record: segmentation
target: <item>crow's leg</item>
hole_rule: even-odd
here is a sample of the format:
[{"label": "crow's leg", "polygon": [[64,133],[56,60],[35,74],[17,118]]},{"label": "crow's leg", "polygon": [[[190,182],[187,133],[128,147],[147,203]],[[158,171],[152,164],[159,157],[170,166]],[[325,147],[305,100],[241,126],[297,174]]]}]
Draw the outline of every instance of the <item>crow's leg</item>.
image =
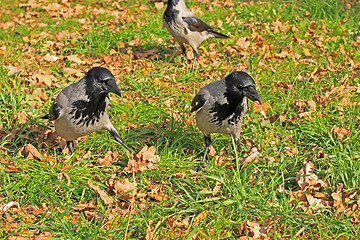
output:
[{"label": "crow's leg", "polygon": [[131,153],[133,153],[133,150],[127,146],[122,138],[118,132],[115,128],[113,128],[109,130],[110,134],[114,137],[114,139],[118,142],[124,147]]},{"label": "crow's leg", "polygon": [[241,145],[240,138],[238,137],[234,137],[235,144],[236,148],[236,153],[239,158],[240,149]]},{"label": "crow's leg", "polygon": [[66,144],[71,154],[73,154],[74,150],[74,142],[72,141],[66,141]]},{"label": "crow's leg", "polygon": [[207,153],[211,143],[211,136],[209,135],[205,135],[204,133],[205,144],[206,146],[202,161],[203,162],[199,164],[201,165],[195,167],[195,169],[197,172],[201,170],[206,168],[207,164],[206,163],[206,159]]},{"label": "crow's leg", "polygon": [[[71,154],[69,158],[67,159],[71,159],[74,155],[74,142],[72,141],[66,141],[66,144]],[[74,159],[73,158],[72,163],[74,163]]]},{"label": "crow's leg", "polygon": [[186,49],[183,43],[179,43],[182,53],[182,61],[181,62],[183,63],[185,59],[186,55]]},{"label": "crow's leg", "polygon": [[193,72],[195,68],[195,64],[197,59],[198,53],[197,49],[195,48],[193,48],[194,58],[192,67],[191,72]]}]

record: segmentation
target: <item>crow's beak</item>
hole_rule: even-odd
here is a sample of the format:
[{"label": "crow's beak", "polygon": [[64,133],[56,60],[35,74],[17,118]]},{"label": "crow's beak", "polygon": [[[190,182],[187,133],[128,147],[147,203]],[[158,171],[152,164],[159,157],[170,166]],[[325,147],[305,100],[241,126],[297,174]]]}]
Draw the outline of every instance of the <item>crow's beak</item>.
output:
[{"label": "crow's beak", "polygon": [[255,87],[250,87],[245,91],[245,95],[250,99],[253,101],[259,101],[260,103],[261,104],[262,104],[262,100],[260,96],[256,90]]},{"label": "crow's beak", "polygon": [[122,93],[120,89],[116,83],[115,79],[112,79],[108,81],[108,91],[113,93],[121,97],[122,97]]}]

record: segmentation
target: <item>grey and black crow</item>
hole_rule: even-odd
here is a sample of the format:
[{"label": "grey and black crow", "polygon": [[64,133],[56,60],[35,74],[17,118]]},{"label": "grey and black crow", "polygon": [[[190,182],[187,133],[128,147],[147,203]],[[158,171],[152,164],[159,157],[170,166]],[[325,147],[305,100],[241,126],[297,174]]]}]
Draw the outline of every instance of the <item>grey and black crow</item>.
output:
[{"label": "grey and black crow", "polygon": [[114,127],[110,120],[106,110],[109,104],[108,94],[111,92],[119,96],[122,96],[121,90],[116,83],[115,78],[111,72],[107,69],[102,67],[94,67],[86,73],[85,77],[61,90],[49,110],[49,114],[43,117],[55,122],[55,129],[59,136],[65,139],[70,152],[73,153],[74,149],[74,143],[73,141],[80,137],[87,135],[98,130],[107,130],[115,139],[118,142],[131,152],[133,151],[126,145],[118,132]]},{"label": "grey and black crow", "polygon": [[204,134],[206,147],[201,167],[206,167],[205,160],[211,142],[211,138],[210,134],[215,133],[221,133],[230,135],[234,138],[237,154],[239,154],[240,146],[240,134],[244,116],[248,111],[248,98],[254,101],[258,101],[262,104],[262,100],[256,89],[254,81],[250,75],[242,71],[234,71],[223,79],[211,83],[201,88],[194,98],[191,104],[191,112],[196,112],[196,120],[198,127],[202,132]]},{"label": "grey and black crow", "polygon": [[182,53],[182,60],[183,62],[186,55],[186,50],[184,46],[184,42],[188,44],[193,48],[194,58],[191,73],[194,69],[198,54],[198,48],[202,42],[210,38],[228,38],[228,36],[217,32],[192,13],[186,6],[184,0],[168,0],[168,4],[163,16],[163,26],[166,27],[169,32],[175,40],[180,46]]}]

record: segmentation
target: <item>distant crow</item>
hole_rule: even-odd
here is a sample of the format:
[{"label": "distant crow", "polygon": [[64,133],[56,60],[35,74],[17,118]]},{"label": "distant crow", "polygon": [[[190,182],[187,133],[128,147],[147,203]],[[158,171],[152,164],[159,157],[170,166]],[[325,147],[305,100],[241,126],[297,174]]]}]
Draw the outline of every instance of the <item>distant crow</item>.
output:
[{"label": "distant crow", "polygon": [[163,26],[166,27],[169,32],[174,38],[181,48],[182,54],[182,60],[183,62],[186,55],[186,50],[184,46],[184,42],[188,44],[192,47],[194,55],[194,59],[192,67],[191,72],[193,72],[197,58],[198,54],[198,50],[197,49],[203,41],[212,38],[229,38],[226,35],[219,33],[214,30],[200,19],[193,14],[186,6],[184,0],[168,0],[168,4],[163,16]]}]

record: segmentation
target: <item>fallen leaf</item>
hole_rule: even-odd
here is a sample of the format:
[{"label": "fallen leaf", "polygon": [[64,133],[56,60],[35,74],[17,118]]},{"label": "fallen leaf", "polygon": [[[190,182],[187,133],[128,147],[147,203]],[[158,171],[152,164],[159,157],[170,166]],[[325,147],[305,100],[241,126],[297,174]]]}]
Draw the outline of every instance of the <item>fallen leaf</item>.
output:
[{"label": "fallen leaf", "polygon": [[19,203],[15,201],[12,201],[6,204],[1,207],[0,208],[0,212],[6,213],[5,212],[12,207],[14,207],[14,206],[18,208],[19,209],[20,209],[20,205]]},{"label": "fallen leaf", "polygon": [[[19,223],[15,222],[11,222],[13,223],[9,223],[5,225],[5,233],[9,233],[11,230],[16,229],[19,227]],[[16,239],[18,239],[17,237]],[[28,239],[27,237],[26,239]]]},{"label": "fallen leaf", "polygon": [[93,184],[89,178],[88,182],[88,186],[94,190],[95,190],[96,193],[99,194],[99,195],[101,199],[104,203],[104,204],[108,205],[114,203],[114,198],[110,196],[108,196],[108,194],[98,186]]},{"label": "fallen leaf", "polygon": [[14,172],[19,170],[22,169],[15,166],[2,165],[4,166],[2,166],[4,170],[4,171],[9,172]]},{"label": "fallen leaf", "polygon": [[306,57],[310,57],[311,55],[310,50],[307,48],[303,48],[304,54]]},{"label": "fallen leaf", "polygon": [[150,197],[160,202],[165,201],[167,201],[169,198],[170,197],[166,194],[148,194]]},{"label": "fallen leaf", "polygon": [[[212,195],[215,196],[220,190],[222,183],[223,182],[216,181],[215,185],[212,191],[213,192]],[[223,176],[221,179],[223,180]]]},{"label": "fallen leaf", "polygon": [[331,132],[336,135],[337,135],[340,140],[344,140],[342,139],[350,133],[350,130],[338,127],[336,125],[332,127]]},{"label": "fallen leaf", "polygon": [[97,159],[100,164],[104,166],[112,165],[113,162],[117,160],[118,156],[118,153],[117,152],[109,151],[105,154],[104,158],[99,158]]},{"label": "fallen leaf", "polygon": [[238,38],[236,42],[236,46],[237,46],[242,49],[245,50],[250,46],[250,42],[248,41],[246,37],[240,37],[242,38]]},{"label": "fallen leaf", "polygon": [[159,9],[163,9],[164,7],[164,2],[155,2],[155,8]]},{"label": "fallen leaf", "polygon": [[[247,220],[246,225],[248,230],[249,230],[251,239],[255,240],[256,239],[260,239],[264,238],[267,239],[267,229],[265,225],[256,222],[248,221]],[[243,239],[245,239],[244,237]]]},{"label": "fallen leaf", "polygon": [[44,83],[46,86],[50,87],[54,84],[52,83],[57,81],[56,77],[50,74],[42,73],[44,74],[38,73],[36,73],[32,75],[32,79],[41,83]]},{"label": "fallen leaf", "polygon": [[70,208],[73,209],[78,210],[82,211],[80,210],[91,209],[98,209],[99,207],[100,206],[96,206],[94,202],[95,201],[91,201],[88,203],[79,204]]},{"label": "fallen leaf", "polygon": [[125,43],[121,41],[119,41],[118,48],[121,49],[125,48]]},{"label": "fallen leaf", "polygon": [[315,101],[311,99],[311,100],[308,101],[308,105],[310,106],[310,110],[311,112],[315,112],[316,110],[316,105]]},{"label": "fallen leaf", "polygon": [[265,102],[262,104],[259,103],[261,102],[255,101],[253,103],[254,112],[260,112],[266,119],[266,113],[270,108],[270,107],[269,103]]},{"label": "fallen leaf", "polygon": [[212,157],[214,157],[216,153],[216,150],[211,144],[208,150],[208,155]]},{"label": "fallen leaf", "polygon": [[155,155],[156,150],[155,146],[147,147],[146,145],[139,153],[130,157],[127,167],[124,168],[123,172],[127,173],[136,172],[134,173],[139,173],[145,170],[150,170],[155,168],[155,164],[161,159],[158,155]]},{"label": "fallen leaf", "polygon": [[57,178],[60,182],[64,176],[67,180],[67,184],[65,185],[70,186],[71,182],[70,178],[67,173],[61,172],[57,175]]},{"label": "fallen leaf", "polygon": [[71,55],[67,56],[67,59],[70,61],[74,62],[78,64],[84,64],[86,63],[82,60],[76,55]]},{"label": "fallen leaf", "polygon": [[127,178],[126,178],[119,180],[115,180],[113,185],[114,191],[116,195],[121,195],[120,198],[124,200],[129,200],[133,198],[134,198],[134,192],[136,189],[136,183],[134,183],[130,182]]},{"label": "fallen leaf", "polygon": [[63,172],[68,169],[73,168],[73,165],[65,165],[61,170],[61,172]]},{"label": "fallen leaf", "polygon": [[309,161],[304,163],[304,167],[301,169],[297,175],[300,176],[298,180],[298,184],[301,190],[305,191],[305,190],[309,189],[313,189],[316,191],[317,191],[321,188],[319,187],[326,187],[326,186],[325,182],[318,178],[318,177],[314,172],[315,166],[313,162],[311,161]]},{"label": "fallen leaf", "polygon": [[249,154],[245,156],[240,159],[240,162],[242,162],[242,167],[240,168],[244,168],[246,165],[247,164],[254,161],[254,163],[256,159],[261,155],[257,148],[255,147],[251,149]]},{"label": "fallen leaf", "polygon": [[194,218],[193,222],[194,226],[198,225],[199,223],[205,219],[208,214],[208,211],[206,210],[200,213]]},{"label": "fallen leaf", "polygon": [[36,148],[31,144],[27,144],[23,146],[20,150],[20,152],[22,152],[28,160],[29,159],[34,159],[32,158],[42,159],[43,157],[37,149],[38,148]]},{"label": "fallen leaf", "polygon": [[66,66],[63,70],[65,74],[65,76],[68,76],[66,77],[71,76],[81,77],[83,76],[83,72],[77,69],[73,68],[66,68]]}]

